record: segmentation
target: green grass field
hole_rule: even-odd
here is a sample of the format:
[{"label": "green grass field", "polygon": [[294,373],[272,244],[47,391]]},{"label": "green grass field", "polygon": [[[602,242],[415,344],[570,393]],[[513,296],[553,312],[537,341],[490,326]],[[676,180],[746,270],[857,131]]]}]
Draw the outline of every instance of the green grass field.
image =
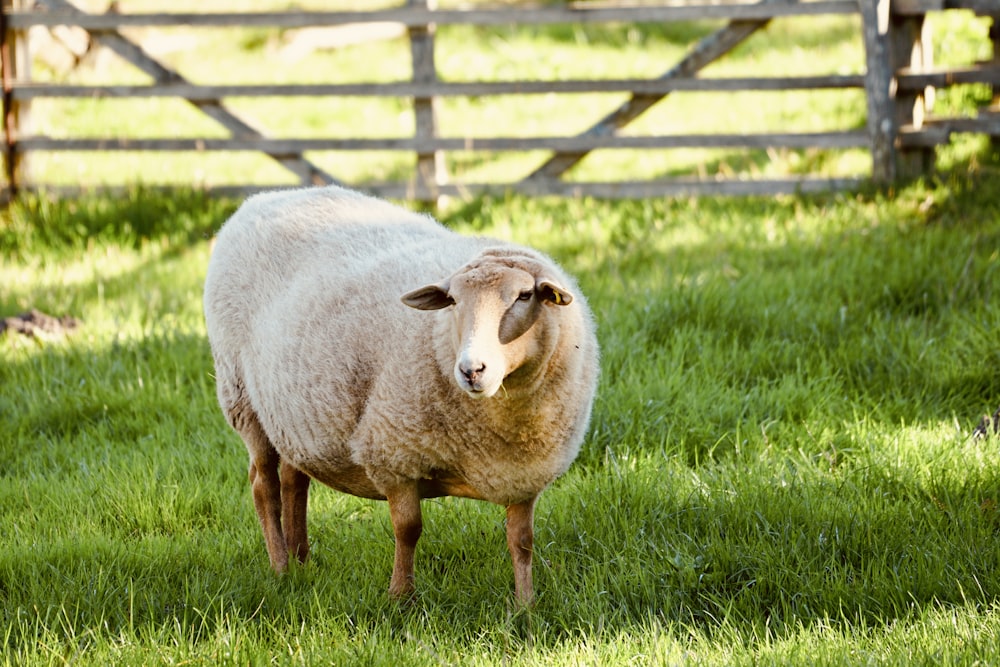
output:
[{"label": "green grass field", "polygon": [[[942,153],[940,176],[887,191],[752,199],[682,199],[618,202],[497,197],[457,203],[441,216],[453,228],[537,245],[577,275],[598,319],[603,373],[591,430],[579,459],[543,496],[536,515],[536,607],[516,608],[500,507],[459,499],[425,501],[425,529],[417,554],[417,598],[403,607],[386,596],[393,537],[386,506],[315,486],[311,499],[311,562],[277,578],[270,570],[246,481],[246,453],[216,405],[200,297],[211,237],[238,203],[183,190],[165,194],[137,188],[125,196],[21,200],[0,216],[0,317],[32,308],[80,317],[81,328],[65,337],[0,336],[0,665],[217,664],[499,665],[794,664],[811,665],[1000,664],[1000,438],[970,439],[979,417],[1000,405],[1000,157],[985,139],[964,138]],[[981,100],[977,91],[942,95],[940,103],[965,111]]]}]

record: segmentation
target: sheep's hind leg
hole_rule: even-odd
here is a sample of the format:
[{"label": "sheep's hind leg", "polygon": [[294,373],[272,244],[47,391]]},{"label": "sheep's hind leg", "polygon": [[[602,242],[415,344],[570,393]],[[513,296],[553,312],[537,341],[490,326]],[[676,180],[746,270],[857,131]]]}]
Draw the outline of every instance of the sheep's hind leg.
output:
[{"label": "sheep's hind leg", "polygon": [[507,507],[507,540],[513,566],[515,583],[515,595],[519,603],[526,606],[531,605],[533,601],[532,566],[533,540],[533,517],[534,509],[538,496],[522,503],[514,504]]},{"label": "sheep's hind leg", "polygon": [[409,596],[415,591],[414,576],[414,562],[415,548],[422,531],[422,519],[418,486],[414,483],[401,485],[385,493],[389,506],[395,539],[394,565],[389,590],[390,596],[397,599],[403,599]]},{"label": "sheep's hind leg", "polygon": [[290,554],[295,556],[300,563],[305,563],[308,557],[309,549],[306,523],[310,477],[297,469],[286,461],[282,461],[280,467],[280,489],[282,513],[282,525],[284,530],[286,551]]},{"label": "sheep's hind leg", "polygon": [[278,470],[279,460],[277,452],[271,448],[270,452],[252,456],[249,473],[255,507],[263,532],[272,568],[279,574],[287,570],[288,554],[281,527],[281,508],[280,485]]},{"label": "sheep's hind leg", "polygon": [[231,424],[244,440],[250,457],[249,476],[254,504],[261,526],[269,556],[271,566],[278,574],[286,570],[288,561],[288,553],[281,527],[281,511],[282,505],[279,472],[280,458],[260,424],[253,410],[245,405],[238,404],[226,412]]}]

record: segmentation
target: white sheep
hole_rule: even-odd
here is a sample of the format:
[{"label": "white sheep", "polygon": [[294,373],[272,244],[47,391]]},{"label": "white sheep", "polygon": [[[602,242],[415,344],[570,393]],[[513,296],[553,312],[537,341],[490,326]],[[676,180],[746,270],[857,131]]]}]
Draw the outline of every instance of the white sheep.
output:
[{"label": "white sheep", "polygon": [[459,236],[427,217],[343,188],[329,187],[263,194],[248,199],[219,232],[207,272],[203,303],[222,410],[248,448],[253,499],[274,571],[284,571],[290,554],[305,562],[308,552],[306,513],[310,478],[355,496],[387,500],[395,536],[395,559],[389,591],[396,598],[413,593],[413,556],[422,527],[420,499],[448,495],[480,499],[506,506],[508,544],[514,567],[516,599],[525,604],[532,602],[533,509],[541,492],[575,460],[587,427],[598,377],[598,348],[591,314],[575,283],[542,253],[500,241]]}]

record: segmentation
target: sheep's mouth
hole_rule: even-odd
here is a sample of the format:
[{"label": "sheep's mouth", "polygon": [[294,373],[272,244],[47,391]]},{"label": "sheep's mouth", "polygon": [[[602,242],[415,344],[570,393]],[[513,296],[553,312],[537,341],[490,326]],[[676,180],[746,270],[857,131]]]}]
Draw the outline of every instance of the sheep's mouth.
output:
[{"label": "sheep's mouth", "polygon": [[492,395],[495,392],[490,392],[484,387],[477,385],[466,385],[461,388],[471,397],[477,399],[482,398],[486,398]]},{"label": "sheep's mouth", "polygon": [[475,383],[470,383],[464,380],[459,382],[460,388],[470,397],[477,400],[491,397],[495,394],[497,390],[477,382]]}]

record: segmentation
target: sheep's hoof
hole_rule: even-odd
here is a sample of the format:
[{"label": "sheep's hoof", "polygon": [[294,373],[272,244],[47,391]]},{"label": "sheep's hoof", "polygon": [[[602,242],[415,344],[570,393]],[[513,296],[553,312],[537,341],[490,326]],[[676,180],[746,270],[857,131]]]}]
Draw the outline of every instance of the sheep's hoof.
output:
[{"label": "sheep's hoof", "polygon": [[273,572],[279,576],[284,575],[288,569],[288,559],[286,554],[284,558],[270,559],[270,565]]},{"label": "sheep's hoof", "polygon": [[411,580],[399,585],[391,584],[388,591],[389,598],[399,603],[408,603],[416,597],[416,588]]},{"label": "sheep's hoof", "polygon": [[515,594],[514,601],[515,605],[518,610],[528,610],[534,608],[535,604],[535,599],[533,594],[523,595]]}]

